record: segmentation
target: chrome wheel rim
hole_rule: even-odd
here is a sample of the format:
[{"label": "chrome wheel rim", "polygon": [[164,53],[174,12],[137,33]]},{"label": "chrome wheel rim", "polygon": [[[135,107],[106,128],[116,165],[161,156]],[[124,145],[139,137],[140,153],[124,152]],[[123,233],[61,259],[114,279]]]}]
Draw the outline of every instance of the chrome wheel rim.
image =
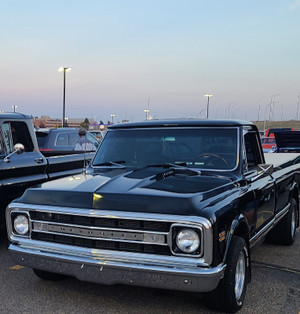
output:
[{"label": "chrome wheel rim", "polygon": [[291,236],[294,237],[296,226],[296,220],[295,211],[293,208],[291,219]]},{"label": "chrome wheel rim", "polygon": [[241,251],[239,255],[236,267],[235,278],[235,294],[236,300],[239,300],[241,297],[243,292],[245,280],[245,273],[246,269],[245,265],[246,265],[244,253]]}]

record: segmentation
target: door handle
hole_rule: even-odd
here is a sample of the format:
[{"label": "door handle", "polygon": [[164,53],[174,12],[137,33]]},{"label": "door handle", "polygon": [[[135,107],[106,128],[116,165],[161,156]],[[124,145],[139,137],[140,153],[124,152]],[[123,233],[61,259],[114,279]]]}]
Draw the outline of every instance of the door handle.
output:
[{"label": "door handle", "polygon": [[43,163],[43,158],[37,158],[36,157],[35,162],[39,164],[42,163]]}]

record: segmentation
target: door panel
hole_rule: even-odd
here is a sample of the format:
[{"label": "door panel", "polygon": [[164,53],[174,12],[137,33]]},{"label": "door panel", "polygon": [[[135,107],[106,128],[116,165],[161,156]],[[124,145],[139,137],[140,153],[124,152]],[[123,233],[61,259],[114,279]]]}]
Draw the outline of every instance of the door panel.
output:
[{"label": "door panel", "polygon": [[0,176],[3,186],[10,190],[22,188],[23,189],[33,184],[37,183],[46,179],[47,178],[46,171],[46,159],[38,152],[24,152],[23,154],[19,154],[15,153],[9,157],[9,162],[1,161],[1,171]]},{"label": "door panel", "polygon": [[267,175],[256,180],[253,185],[256,201],[256,232],[263,228],[266,224],[272,220],[274,216],[275,204],[275,186],[273,178]]}]

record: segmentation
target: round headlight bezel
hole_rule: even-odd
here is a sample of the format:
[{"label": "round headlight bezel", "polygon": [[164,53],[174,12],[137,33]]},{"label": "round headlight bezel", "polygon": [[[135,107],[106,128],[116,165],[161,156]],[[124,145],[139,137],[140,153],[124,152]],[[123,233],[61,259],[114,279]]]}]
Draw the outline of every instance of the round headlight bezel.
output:
[{"label": "round headlight bezel", "polygon": [[15,215],[13,219],[13,229],[15,234],[20,236],[24,236],[28,235],[29,231],[29,218],[26,214],[22,213],[19,213]]},{"label": "round headlight bezel", "polygon": [[[172,253],[177,256],[184,256],[199,257],[203,255],[202,248],[202,231],[201,227],[185,225],[177,225],[177,224],[172,226],[173,243],[172,246]],[[184,241],[191,242],[184,244]],[[190,247],[186,250],[187,245]],[[189,233],[192,238],[188,236]],[[194,241],[192,239],[194,235]]]}]

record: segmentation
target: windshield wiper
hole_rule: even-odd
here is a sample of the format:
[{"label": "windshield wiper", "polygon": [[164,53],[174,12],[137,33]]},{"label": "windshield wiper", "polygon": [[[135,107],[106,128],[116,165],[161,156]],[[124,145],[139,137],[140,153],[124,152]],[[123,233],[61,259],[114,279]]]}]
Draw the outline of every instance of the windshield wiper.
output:
[{"label": "windshield wiper", "polygon": [[183,163],[172,164],[174,163],[168,163],[154,164],[150,164],[146,166],[146,168],[153,167],[171,168],[172,167],[182,167],[187,165],[187,163],[185,162],[181,162]]},{"label": "windshield wiper", "polygon": [[[170,175],[180,174],[193,175],[200,175],[201,173],[201,171],[189,168],[190,167],[186,167],[187,163],[183,162],[181,163],[175,164],[171,163],[155,164],[151,165],[147,165],[146,168],[155,167],[169,168],[171,170],[166,172],[167,176]],[[164,175],[165,173],[163,174],[164,178],[166,175]]]},{"label": "windshield wiper", "polygon": [[123,165],[120,165],[126,163],[126,161],[107,161],[105,162],[92,165],[95,166],[114,166],[118,168],[123,168],[121,169],[127,168]]}]

